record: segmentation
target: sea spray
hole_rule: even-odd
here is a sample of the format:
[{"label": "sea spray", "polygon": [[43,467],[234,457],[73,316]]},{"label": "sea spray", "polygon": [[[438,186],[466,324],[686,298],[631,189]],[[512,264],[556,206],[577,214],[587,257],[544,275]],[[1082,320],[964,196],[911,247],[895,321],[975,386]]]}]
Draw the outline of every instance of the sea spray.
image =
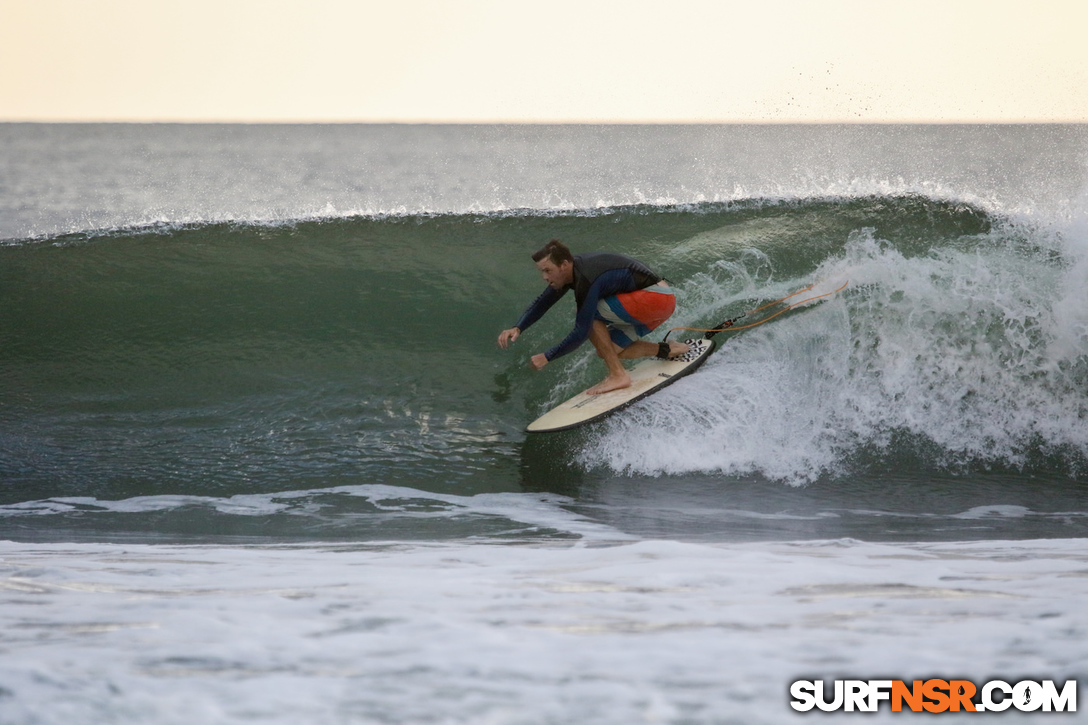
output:
[{"label": "sea spray", "polygon": [[[791,312],[789,317],[739,334],[721,349],[698,377],[677,385],[669,399],[649,401],[609,425],[580,456],[586,466],[601,462],[616,470],[651,474],[715,471],[734,475],[755,472],[800,484],[859,465],[857,451],[873,466],[886,456],[923,447],[951,467],[981,462],[1023,467],[1049,453],[1062,452],[1069,466],[1080,466],[1088,452],[1088,433],[1082,422],[1088,410],[1084,364],[1088,343],[1068,311],[1069,277],[1083,272],[1077,263],[1068,265],[1048,234],[1024,239],[1025,229],[1003,223],[990,232],[937,243],[927,250],[912,242],[905,253],[870,227],[849,233],[840,252],[832,254],[810,273],[791,279],[793,285],[850,283],[835,299]],[[708,274],[698,277],[693,297],[708,296],[696,287],[714,284]],[[748,297],[754,291],[748,282],[733,287]],[[781,282],[762,296],[771,297],[783,291]]]}]

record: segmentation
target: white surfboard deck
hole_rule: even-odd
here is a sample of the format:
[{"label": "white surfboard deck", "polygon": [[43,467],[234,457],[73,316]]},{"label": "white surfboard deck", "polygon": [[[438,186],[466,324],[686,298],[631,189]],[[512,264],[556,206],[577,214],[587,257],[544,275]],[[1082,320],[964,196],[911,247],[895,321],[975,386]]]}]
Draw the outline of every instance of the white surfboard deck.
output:
[{"label": "white surfboard deck", "polygon": [[536,433],[561,431],[593,422],[618,411],[647,396],[660,390],[681,377],[694,371],[708,358],[714,347],[714,341],[706,339],[686,340],[691,347],[690,351],[674,359],[664,360],[653,358],[642,359],[628,370],[632,383],[630,387],[597,395],[589,395],[583,392],[560,404],[528,425],[527,432]]}]

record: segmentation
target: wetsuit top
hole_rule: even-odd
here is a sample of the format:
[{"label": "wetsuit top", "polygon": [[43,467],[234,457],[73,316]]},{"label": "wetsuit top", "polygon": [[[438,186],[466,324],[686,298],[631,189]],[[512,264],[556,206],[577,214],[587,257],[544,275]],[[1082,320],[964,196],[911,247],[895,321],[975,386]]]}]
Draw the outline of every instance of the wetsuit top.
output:
[{"label": "wetsuit top", "polygon": [[538,320],[570,289],[574,290],[577,308],[575,327],[561,342],[544,353],[549,361],[573,351],[587,339],[595,316],[599,300],[614,295],[646,288],[658,283],[662,278],[636,259],[621,254],[596,252],[574,255],[572,283],[558,290],[548,287],[529,307],[515,326],[524,331]]}]

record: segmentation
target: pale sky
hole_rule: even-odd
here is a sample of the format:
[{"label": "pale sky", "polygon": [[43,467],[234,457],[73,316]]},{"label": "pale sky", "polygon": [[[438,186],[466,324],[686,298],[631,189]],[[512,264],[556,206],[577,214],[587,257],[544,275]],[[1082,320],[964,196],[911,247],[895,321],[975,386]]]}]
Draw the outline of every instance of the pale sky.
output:
[{"label": "pale sky", "polygon": [[712,122],[867,121],[934,122],[1088,121],[1088,0],[389,0],[0,0],[0,121]]}]

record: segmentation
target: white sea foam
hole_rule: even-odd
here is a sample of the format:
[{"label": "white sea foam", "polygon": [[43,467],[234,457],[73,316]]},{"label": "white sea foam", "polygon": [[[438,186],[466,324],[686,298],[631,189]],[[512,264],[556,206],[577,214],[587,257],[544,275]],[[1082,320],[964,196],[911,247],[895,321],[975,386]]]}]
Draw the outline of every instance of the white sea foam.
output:
[{"label": "white sea foam", "polygon": [[506,545],[454,543],[241,547],[74,544],[41,545],[0,542],[0,721],[12,725],[84,722],[143,723],[483,723],[784,722],[803,718],[788,708],[788,685],[795,679],[856,677],[1014,679],[1025,673],[1063,681],[1088,673],[1086,542],[1077,540],[876,545],[848,540],[713,546],[660,541],[601,544]]},{"label": "white sea foam", "polygon": [[[903,433],[936,444],[949,465],[976,460],[1023,466],[1032,445],[1083,457],[1088,455],[1088,402],[1083,393],[1088,355],[1088,321],[1080,305],[1087,268],[1078,254],[1067,267],[1046,249],[1025,246],[1013,233],[1003,231],[970,247],[945,246],[922,256],[907,256],[869,230],[857,230],[846,243],[844,252],[825,261],[808,279],[789,282],[795,288],[814,282],[813,297],[849,282],[847,289],[812,309],[750,330],[729,341],[698,373],[616,419],[580,453],[583,464],[648,474],[718,471],[733,475],[754,472],[797,483],[840,472],[852,453],[864,446],[886,449],[895,433]],[[693,280],[687,302],[698,316],[753,293],[759,279],[759,259],[712,278]],[[787,294],[787,284],[778,281],[759,290],[764,299]],[[1086,241],[1076,237],[1055,242],[1075,250]]]},{"label": "white sea foam", "polygon": [[330,497],[355,497],[364,499],[382,514],[398,518],[496,518],[594,540],[625,540],[631,537],[613,528],[599,524],[566,508],[574,500],[557,494],[487,493],[472,495],[456,495],[388,485],[372,484],[333,487],[259,494],[243,494],[226,497],[171,495],[141,496],[118,500],[109,500],[92,497],[59,497],[43,500],[0,505],[0,517],[44,516],[73,513],[94,514],[118,513],[125,514],[172,511],[190,507],[203,508],[235,516],[266,516],[283,513],[290,515],[314,515],[329,504]]}]

